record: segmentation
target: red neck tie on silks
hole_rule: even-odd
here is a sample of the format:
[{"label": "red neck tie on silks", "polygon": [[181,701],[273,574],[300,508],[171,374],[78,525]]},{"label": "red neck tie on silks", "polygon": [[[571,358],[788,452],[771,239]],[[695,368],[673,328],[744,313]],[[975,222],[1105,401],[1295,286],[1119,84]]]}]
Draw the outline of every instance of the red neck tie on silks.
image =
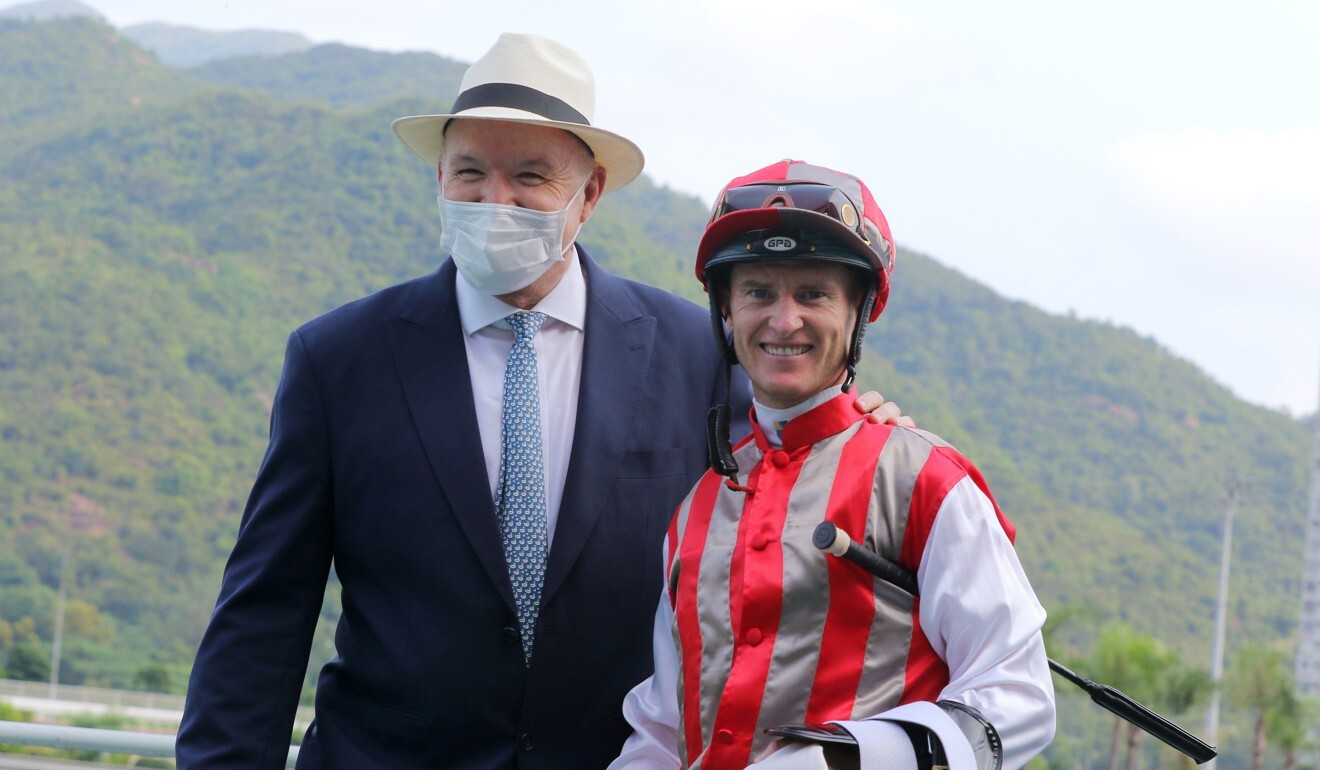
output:
[{"label": "red neck tie on silks", "polygon": [[546,318],[545,313],[519,312],[506,317],[516,336],[505,369],[501,435],[501,454],[496,506],[502,541],[513,589],[525,662],[529,665],[544,578],[548,538],[541,430],[540,396],[534,338]]}]

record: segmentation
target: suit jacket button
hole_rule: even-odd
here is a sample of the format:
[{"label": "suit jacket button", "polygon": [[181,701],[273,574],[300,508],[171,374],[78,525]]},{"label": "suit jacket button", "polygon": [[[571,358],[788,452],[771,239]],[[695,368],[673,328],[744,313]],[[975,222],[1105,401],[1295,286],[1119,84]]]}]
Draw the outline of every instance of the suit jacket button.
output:
[{"label": "suit jacket button", "polygon": [[520,642],[520,634],[517,628],[511,627],[506,627],[502,629],[502,636],[505,641],[511,643]]},{"label": "suit jacket button", "polygon": [[523,751],[531,751],[535,745],[534,737],[529,733],[525,733],[520,736],[519,744]]}]

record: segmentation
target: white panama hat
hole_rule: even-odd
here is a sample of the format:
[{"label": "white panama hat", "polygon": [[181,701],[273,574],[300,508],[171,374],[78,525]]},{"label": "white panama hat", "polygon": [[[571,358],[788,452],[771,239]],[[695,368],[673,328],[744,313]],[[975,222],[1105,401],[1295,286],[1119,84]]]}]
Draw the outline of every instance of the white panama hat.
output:
[{"label": "white panama hat", "polygon": [[392,122],[393,131],[409,148],[434,168],[442,153],[444,127],[453,117],[507,121],[560,128],[576,135],[592,149],[597,164],[606,169],[605,193],[631,183],[641,172],[645,159],[640,149],[626,137],[592,126],[595,104],[594,78],[588,64],[575,52],[554,40],[530,34],[503,33],[491,49],[467,69],[450,114],[400,117]]}]

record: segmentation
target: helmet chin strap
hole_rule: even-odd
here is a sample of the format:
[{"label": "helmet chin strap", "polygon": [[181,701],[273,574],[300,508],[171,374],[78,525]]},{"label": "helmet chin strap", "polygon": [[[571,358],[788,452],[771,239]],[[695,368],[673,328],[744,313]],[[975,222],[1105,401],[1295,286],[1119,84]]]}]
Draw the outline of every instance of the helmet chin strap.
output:
[{"label": "helmet chin strap", "polygon": [[722,315],[719,311],[718,291],[711,291],[709,297],[709,303],[713,330],[725,362],[726,395],[723,402],[710,408],[707,417],[707,438],[708,460],[713,470],[737,483],[738,466],[732,451],[730,432],[731,428],[731,414],[730,397],[732,377],[732,366],[737,363],[737,356],[725,328]]},{"label": "helmet chin strap", "polygon": [[731,426],[731,410],[729,394],[731,387],[731,364],[725,363],[726,381],[726,396],[723,402],[710,408],[707,415],[707,437],[708,459],[713,470],[717,473],[727,477],[737,484],[738,465],[732,451],[730,432]]},{"label": "helmet chin strap", "polygon": [[876,299],[877,290],[873,287],[868,289],[859,307],[857,319],[845,365],[846,371],[846,376],[841,388],[843,393],[848,393],[851,389],[856,376],[856,369],[861,356],[862,346],[868,320]]}]

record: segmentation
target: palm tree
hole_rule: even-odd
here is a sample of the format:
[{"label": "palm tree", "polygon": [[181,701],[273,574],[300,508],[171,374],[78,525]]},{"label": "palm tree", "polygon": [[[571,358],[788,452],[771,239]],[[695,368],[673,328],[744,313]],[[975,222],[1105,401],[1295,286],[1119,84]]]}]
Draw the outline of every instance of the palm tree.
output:
[{"label": "palm tree", "polygon": [[1271,723],[1286,721],[1286,714],[1280,713],[1279,706],[1290,700],[1296,700],[1295,688],[1291,670],[1280,650],[1254,643],[1244,645],[1237,652],[1227,679],[1227,694],[1231,702],[1249,712],[1253,719],[1253,770],[1262,770]]},{"label": "palm tree", "polygon": [[[1097,673],[1103,681],[1139,701],[1148,702],[1155,693],[1158,673],[1166,664],[1167,651],[1152,637],[1140,633],[1125,624],[1106,626],[1097,641],[1094,653]],[[1129,770],[1137,770],[1137,754],[1140,732],[1122,719],[1116,718],[1111,736],[1111,752],[1109,770],[1119,770],[1120,748],[1126,730],[1126,755],[1124,766]]]},{"label": "palm tree", "polygon": [[1286,696],[1271,708],[1267,730],[1267,738],[1284,753],[1285,761],[1284,770],[1297,770],[1297,753],[1307,742],[1309,730],[1320,716],[1320,702],[1314,698],[1298,694],[1295,689],[1289,688]]},{"label": "palm tree", "polygon": [[[1214,690],[1214,682],[1208,670],[1187,665],[1179,660],[1164,673],[1158,684],[1158,694],[1152,706],[1170,718],[1186,714],[1204,702]],[[1190,769],[1195,766],[1190,757],[1179,755],[1179,766]]]},{"label": "palm tree", "polygon": [[[1168,714],[1184,713],[1210,691],[1211,681],[1207,672],[1183,664],[1176,653],[1153,637],[1141,633],[1122,623],[1105,627],[1097,641],[1091,664],[1098,681],[1103,681],[1139,701]],[[1128,770],[1139,770],[1141,729],[1116,717],[1111,738],[1110,770],[1118,770],[1121,746],[1126,731],[1126,746],[1124,766]]]}]

